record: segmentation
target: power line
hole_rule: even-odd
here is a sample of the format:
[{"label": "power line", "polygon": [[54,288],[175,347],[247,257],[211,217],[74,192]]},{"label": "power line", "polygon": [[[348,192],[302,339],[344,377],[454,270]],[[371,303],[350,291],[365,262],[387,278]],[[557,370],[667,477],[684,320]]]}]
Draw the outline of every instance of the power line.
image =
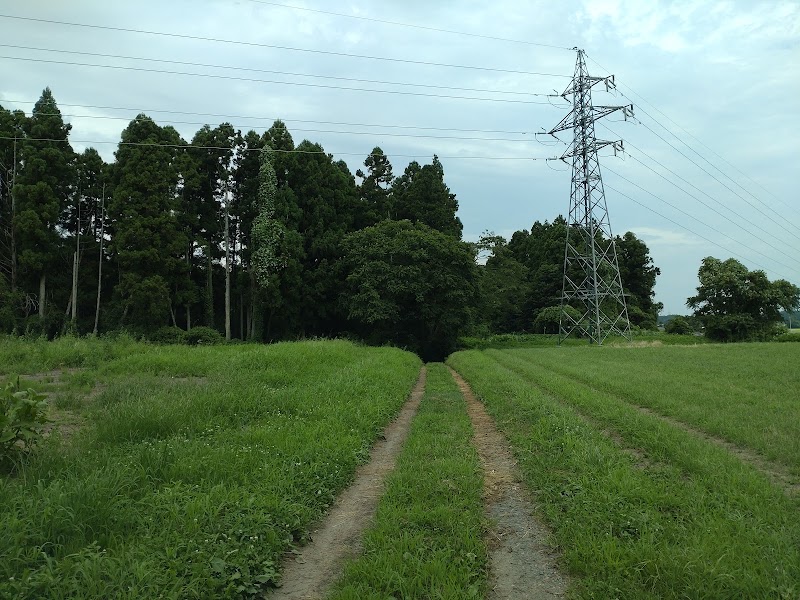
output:
[{"label": "power line", "polygon": [[[129,111],[137,114],[144,113],[156,113],[186,115],[221,118],[226,119],[246,119],[276,121],[281,120],[286,123],[300,123],[362,127],[369,127],[393,129],[406,129],[432,131],[451,131],[473,133],[511,134],[522,135],[530,135],[534,132],[523,131],[459,128],[433,127],[406,125],[357,123],[333,121],[323,121],[296,119],[290,119],[278,117],[263,117],[251,115],[232,115],[216,113],[208,113],[160,109],[128,107],[120,107],[100,105],[74,104],[58,102],[58,106],[63,106],[92,109]],[[70,115],[75,117],[116,119],[121,118],[127,119],[127,117],[121,117],[97,115]],[[13,104],[34,104],[37,100],[0,99]],[[42,113],[50,115],[52,113]]]},{"label": "power line", "polygon": [[633,202],[639,206],[653,213],[700,238],[732,255],[740,258],[776,275],[780,276],[780,274],[776,273],[771,269],[769,269],[747,258],[740,254],[729,249],[682,224],[664,215],[618,190],[606,183],[606,187],[617,194]]},{"label": "power line", "polygon": [[[752,204],[752,203],[729,187],[715,176],[692,159],[643,122],[639,121],[639,123],[680,154],[726,189],[742,200],[752,208],[758,211],[760,210]],[[791,235],[800,238],[797,234],[790,230],[783,224],[771,218],[766,217],[772,222]]]},{"label": "power line", "polygon": [[525,71],[468,65],[464,65],[375,56],[286,46],[202,36],[126,28],[104,25],[89,24],[4,14],[0,14],[0,18],[83,28],[176,38],[181,39],[255,47],[267,48],[350,58],[449,68],[465,69],[509,74],[571,78],[567,75]]},{"label": "power line", "polygon": [[365,21],[417,29],[439,33],[444,33],[497,41],[537,46],[572,51],[573,48],[535,42],[491,36],[480,34],[444,29],[407,23],[347,14],[289,5],[263,0],[248,0],[254,3],[301,11]]},{"label": "power line", "polygon": [[[694,221],[699,222],[697,218],[684,210],[658,196],[608,167],[606,167],[606,170],[637,188],[676,210],[689,217]],[[769,260],[771,260],[780,265],[793,271],[795,268],[779,261],[755,249],[750,247],[738,240],[726,234],[707,223],[704,223],[708,228],[722,236],[744,247],[750,251],[756,253]],[[793,258],[778,250],[784,256],[791,260]],[[774,249],[777,249],[766,242],[765,243]]]},{"label": "power line", "polygon": [[[531,139],[481,137],[473,136],[445,136],[382,132],[383,131],[350,131],[315,129],[294,128],[289,132],[340,134],[345,135],[378,136],[429,139],[450,140],[479,141],[531,142]],[[130,119],[126,117],[86,115],[77,115],[61,112],[60,116],[64,117],[98,119],[120,120],[133,122],[141,120],[137,118]],[[179,121],[171,120],[169,125],[189,125],[202,126],[208,123],[200,121]],[[249,125],[228,123],[234,128],[241,130],[262,128],[264,125]],[[40,116],[55,116],[57,113],[39,113]]]},{"label": "power line", "polygon": [[[326,75],[301,73],[224,65],[131,56],[102,53],[46,48],[8,44],[0,44],[0,47],[63,54],[70,54],[86,56],[161,63],[188,66],[260,73],[272,74],[321,79],[400,86],[475,92],[505,94],[523,96],[548,97],[561,98],[552,93],[533,93],[510,90],[500,90],[480,88],[468,88],[451,86],[366,79]],[[114,64],[106,66],[113,68]],[[26,58],[17,58],[24,61]]]},{"label": "power line", "polygon": [[[649,159],[668,172],[710,199],[718,205],[722,207],[725,212],[720,213],[720,216],[746,233],[750,235],[755,235],[751,230],[732,220],[726,213],[727,211],[746,222],[749,226],[754,227],[770,238],[774,235],[748,219],[687,180],[674,171],[633,144],[628,142],[629,146],[634,148],[640,152]],[[634,160],[666,181],[707,208],[714,211],[717,211],[699,198],[680,187],[672,180],[659,173],[638,159],[632,154],[628,153]],[[768,242],[763,242],[778,252],[783,251]],[[606,126],[605,126],[608,131],[618,137],[622,137]]]},{"label": "power line", "polygon": [[[26,142],[52,142],[76,144],[113,144],[123,146],[156,147],[187,149],[220,150],[231,150],[231,147],[184,144],[165,144],[153,142],[132,142],[101,140],[68,140],[52,138],[26,138],[19,140]],[[273,149],[272,151],[277,153],[319,155],[360,156],[387,156],[401,158],[417,158],[428,155],[418,154],[366,154],[349,152],[331,152],[323,150],[317,151],[295,149],[291,150]],[[443,160],[463,159],[476,160],[511,160],[530,161],[553,160],[553,157],[491,156],[467,156],[463,155],[441,156],[436,155]],[[9,136],[0,136],[0,140],[11,140],[16,139]],[[260,151],[262,148],[245,148],[244,151]]]},{"label": "power line", "polygon": [[0,59],[14,60],[74,66],[78,66],[175,75],[203,77],[226,80],[274,84],[350,91],[422,97],[508,103],[521,104],[532,104],[556,106],[549,102],[543,102],[497,98],[474,97],[443,94],[434,94],[397,90],[387,90],[298,82],[291,82],[241,77],[225,75],[176,71],[117,65],[107,65],[69,61],[60,61],[48,59],[25,58],[0,55]]},{"label": "power line", "polygon": [[[632,94],[656,111],[686,134],[712,153],[735,171],[759,187],[782,204],[791,210],[795,211],[796,207],[791,206],[765,187],[754,180],[692,134],[641,95],[627,85],[621,82],[620,86],[625,88]],[[639,112],[644,113],[663,129],[678,140],[713,168],[724,176],[745,192],[770,210],[773,210],[765,203],[708,160],[673,132],[645,110],[639,106]],[[604,69],[598,62],[588,57],[594,63]],[[632,101],[632,99],[620,91],[622,96]],[[775,214],[780,218],[782,216]]]}]

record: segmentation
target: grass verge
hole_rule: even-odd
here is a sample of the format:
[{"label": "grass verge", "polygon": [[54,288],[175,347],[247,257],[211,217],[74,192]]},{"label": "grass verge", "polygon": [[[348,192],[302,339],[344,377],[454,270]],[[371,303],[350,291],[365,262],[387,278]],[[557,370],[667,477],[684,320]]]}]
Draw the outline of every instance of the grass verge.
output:
[{"label": "grass verge", "polygon": [[482,475],[478,456],[471,443],[472,429],[461,393],[446,368],[440,364],[429,364],[426,393],[394,472],[390,475],[385,493],[380,502],[375,525],[366,533],[363,555],[349,564],[331,597],[336,600],[359,600],[395,598],[414,599],[462,599],[482,597],[486,580],[486,550],[483,540]]},{"label": "grass verge", "polygon": [[[672,598],[693,597],[758,597],[795,598],[800,591],[800,525],[796,518],[799,502],[789,498],[752,469],[720,449],[568,379],[506,353],[469,351],[454,354],[449,361],[475,389],[510,441],[529,489],[535,490],[537,500],[562,549],[569,572],[575,575],[573,594],[578,597]],[[610,436],[598,428],[611,428],[617,435]],[[587,413],[593,420],[588,422],[578,411]]]}]

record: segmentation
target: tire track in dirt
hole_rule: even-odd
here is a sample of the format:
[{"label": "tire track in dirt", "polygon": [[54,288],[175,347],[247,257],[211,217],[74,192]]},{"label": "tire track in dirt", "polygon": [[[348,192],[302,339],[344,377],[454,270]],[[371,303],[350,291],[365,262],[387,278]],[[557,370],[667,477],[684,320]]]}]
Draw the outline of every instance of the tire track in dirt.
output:
[{"label": "tire track in dirt", "polygon": [[492,523],[489,533],[489,571],[488,600],[539,600],[565,597],[568,583],[566,576],[558,569],[556,562],[557,554],[548,543],[549,531],[534,515],[534,508],[523,488],[516,463],[505,439],[497,429],[492,419],[461,376],[451,368],[451,372],[465,399],[474,430],[474,440],[484,471],[484,491],[485,513]]},{"label": "tire track in dirt", "polygon": [[318,600],[324,598],[341,573],[341,568],[346,561],[360,553],[363,534],[374,518],[387,476],[394,468],[398,456],[408,435],[411,422],[417,411],[425,390],[426,370],[423,366],[409,399],[404,405],[396,419],[386,427],[383,436],[372,448],[369,461],[356,470],[354,483],[340,494],[325,518],[311,532],[311,542],[296,555],[292,555],[284,561],[281,580],[282,585],[267,597],[273,600]]}]

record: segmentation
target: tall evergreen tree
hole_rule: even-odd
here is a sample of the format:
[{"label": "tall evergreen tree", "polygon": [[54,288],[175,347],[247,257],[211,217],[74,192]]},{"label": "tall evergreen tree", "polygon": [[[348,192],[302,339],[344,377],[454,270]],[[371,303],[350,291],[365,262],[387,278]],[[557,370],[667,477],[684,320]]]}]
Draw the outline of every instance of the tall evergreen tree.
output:
[{"label": "tall evergreen tree", "polygon": [[413,222],[421,223],[461,240],[462,223],[456,215],[458,204],[455,194],[451,193],[444,181],[444,168],[436,155],[431,164],[422,166],[415,161],[410,163],[403,174],[395,180],[392,186],[392,218],[399,220],[407,219]]},{"label": "tall evergreen tree", "polygon": [[360,169],[356,171],[356,176],[362,179],[359,190],[361,204],[358,209],[356,220],[356,230],[379,223],[379,221],[392,218],[391,193],[391,185],[394,179],[391,163],[380,147],[375,147],[365,160],[363,165],[368,168],[366,173]]},{"label": "tall evergreen tree", "polygon": [[655,329],[657,325],[657,317],[664,304],[654,302],[656,277],[660,274],[660,269],[655,266],[647,245],[632,232],[627,232],[622,236],[616,236],[615,241],[622,283],[627,296],[628,311],[631,323],[641,327]]},{"label": "tall evergreen tree", "polygon": [[25,284],[29,290],[35,286],[34,281],[38,282],[39,315],[43,320],[47,313],[47,277],[64,271],[59,252],[61,244],[59,229],[74,183],[74,153],[68,141],[71,125],[65,124],[51,90],[46,88],[37,102],[27,123],[26,138],[22,148],[22,166],[15,182],[14,193],[17,206],[12,226],[18,234],[19,265]]},{"label": "tall evergreen tree", "polygon": [[344,312],[338,301],[342,288],[342,279],[340,271],[341,243],[345,235],[354,230],[355,216],[358,200],[354,177],[343,162],[335,163],[331,155],[325,153],[321,146],[304,140],[298,147],[289,173],[288,184],[294,195],[298,210],[294,214],[299,217],[295,227],[292,221],[292,214],[288,214],[287,228],[297,230],[302,238],[302,269],[303,275],[300,310],[298,317],[299,334],[318,335],[331,335],[339,332],[346,324]]},{"label": "tall evergreen tree", "polygon": [[0,285],[5,290],[0,308],[5,316],[0,324],[0,331],[10,331],[15,328],[19,315],[18,310],[23,304],[21,300],[24,295],[17,290],[18,268],[18,235],[15,224],[17,206],[13,192],[14,180],[21,167],[21,149],[26,127],[26,116],[20,111],[9,111],[0,106],[0,280]]},{"label": "tall evergreen tree", "polygon": [[224,220],[222,209],[224,198],[232,183],[233,158],[238,134],[228,122],[214,128],[206,124],[196,133],[186,154],[188,161],[185,168],[184,221],[189,239],[189,250],[186,257],[190,267],[197,247],[202,253],[203,268],[206,276],[205,289],[205,321],[208,326],[214,327],[214,284],[213,261],[221,256],[221,247]]},{"label": "tall evergreen tree", "polygon": [[115,184],[113,195],[108,204],[109,226],[111,237],[110,249],[116,259],[119,276],[116,294],[120,324],[150,329],[166,324],[170,316],[175,324],[174,301],[187,286],[187,269],[185,258],[188,238],[178,219],[181,208],[179,194],[182,179],[177,158],[185,144],[173,127],[161,127],[144,114],[139,114],[123,132],[120,145],[116,153]]}]

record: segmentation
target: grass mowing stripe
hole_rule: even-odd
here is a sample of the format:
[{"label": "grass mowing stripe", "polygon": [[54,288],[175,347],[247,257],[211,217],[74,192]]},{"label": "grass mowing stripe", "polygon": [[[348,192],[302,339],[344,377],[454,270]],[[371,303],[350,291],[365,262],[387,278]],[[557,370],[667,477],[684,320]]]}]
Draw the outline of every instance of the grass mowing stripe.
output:
[{"label": "grass mowing stripe", "polygon": [[760,344],[709,345],[693,347],[634,348],[577,348],[567,351],[511,351],[516,356],[578,379],[618,395],[637,405],[647,407],[741,446],[754,450],[770,460],[787,466],[795,475],[800,476],[800,404],[796,400],[800,384],[800,371],[796,367],[800,359],[800,348],[791,344],[759,343]]},{"label": "grass mowing stripe", "polygon": [[699,476],[698,482],[705,482],[711,489],[717,489],[722,478],[727,478],[726,485],[745,494],[760,496],[763,502],[770,502],[774,492],[765,495],[770,478],[748,463],[744,463],[728,451],[692,433],[673,425],[656,415],[643,412],[614,395],[597,389],[583,381],[522,359],[518,355],[495,351],[487,351],[488,355],[515,371],[550,394],[575,406],[580,413],[588,415],[594,421],[613,428],[627,443],[630,448],[641,450],[653,461],[674,463],[688,476]]},{"label": "grass mowing stripe", "polygon": [[352,479],[356,466],[365,459],[372,441],[403,404],[417,376],[420,362],[414,355],[390,348],[364,348],[344,341],[312,342],[266,346],[184,347],[150,348],[96,364],[107,386],[87,412],[91,425],[66,446],[48,442],[16,478],[0,477],[0,597],[29,598],[220,598],[256,595],[278,579],[279,558],[292,542],[303,539],[308,528]]},{"label": "grass mowing stripe", "polygon": [[767,460],[763,455],[755,452],[748,448],[711,435],[705,431],[697,429],[690,425],[637,403],[630,395],[611,390],[601,384],[599,386],[584,376],[577,375],[571,371],[566,371],[551,363],[544,365],[536,361],[531,361],[529,357],[519,353],[509,354],[516,361],[529,365],[534,372],[549,372],[587,388],[593,392],[621,403],[650,418],[658,420],[673,428],[683,430],[694,439],[701,439],[723,449],[727,453],[731,454],[764,475],[773,483],[791,495],[800,494],[800,472],[797,468],[791,469],[779,463]]},{"label": "grass mowing stripe", "polygon": [[[449,360],[481,397],[509,439],[529,487],[533,491],[564,552],[564,561],[576,576],[574,594],[579,597],[670,598],[693,597],[795,597],[800,589],[800,525],[796,520],[797,506],[781,493],[745,469],[741,464],[732,466],[745,471],[742,480],[754,485],[743,492],[734,488],[737,477],[723,472],[718,478],[713,467],[724,469],[729,465],[714,458],[704,481],[698,476],[687,479],[684,470],[667,462],[642,470],[609,439],[562,402],[542,392],[526,376],[482,353],[470,351],[453,354]],[[670,447],[670,431],[661,431],[659,443]]]},{"label": "grass mowing stripe", "polygon": [[472,430],[462,395],[446,368],[440,364],[429,364],[426,392],[408,438],[379,505],[375,524],[365,536],[363,555],[348,565],[331,598],[338,600],[357,600],[394,598],[417,599],[429,598],[462,599],[481,597],[485,587],[486,569],[486,550],[483,540],[482,474],[477,454],[471,443]]}]

